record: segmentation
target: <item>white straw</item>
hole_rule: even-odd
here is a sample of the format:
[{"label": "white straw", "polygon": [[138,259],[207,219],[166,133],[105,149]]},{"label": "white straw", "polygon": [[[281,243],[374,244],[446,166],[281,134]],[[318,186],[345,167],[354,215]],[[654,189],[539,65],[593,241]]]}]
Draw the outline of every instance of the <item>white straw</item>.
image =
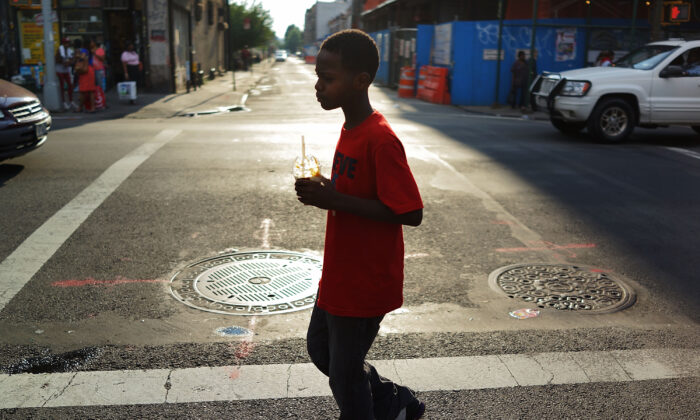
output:
[{"label": "white straw", "polygon": [[302,178],[305,174],[305,163],[306,159],[305,152],[305,142],[304,137],[302,134],[301,145],[301,151],[302,153],[301,160],[302,174]]}]

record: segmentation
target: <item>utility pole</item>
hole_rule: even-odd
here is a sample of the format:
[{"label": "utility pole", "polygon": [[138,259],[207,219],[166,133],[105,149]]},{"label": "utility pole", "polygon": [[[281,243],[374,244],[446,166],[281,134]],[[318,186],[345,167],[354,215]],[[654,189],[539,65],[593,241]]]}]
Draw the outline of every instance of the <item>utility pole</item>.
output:
[{"label": "utility pole", "polygon": [[662,0],[654,0],[652,10],[651,35],[651,41],[658,41],[663,39],[662,22],[664,9],[664,5]]},{"label": "utility pole", "polygon": [[[536,49],[536,32],[538,13],[538,8],[539,0],[533,0],[533,10],[532,25],[530,45],[530,57],[528,61],[527,76],[527,86],[529,87],[533,79],[532,75],[533,69],[536,74],[536,63],[535,59]],[[530,107],[530,97],[529,93],[525,97],[523,102],[526,106]]]},{"label": "utility pole", "polygon": [[499,0],[498,7],[498,14],[499,22],[498,37],[496,63],[496,81],[494,89],[494,99],[492,107],[498,107],[498,100],[500,83],[501,63],[502,43],[502,39],[503,23],[505,12],[505,8],[507,4],[506,0]]},{"label": "utility pole", "polygon": [[50,111],[61,111],[61,102],[59,96],[59,89],[55,67],[55,58],[52,15],[51,4],[51,0],[42,0],[42,8],[44,39],[44,59],[45,57],[44,70],[43,105]]},{"label": "utility pole", "polygon": [[352,0],[351,5],[351,15],[352,13],[351,22],[351,27],[355,29],[362,29],[361,14],[364,1],[356,0]]}]

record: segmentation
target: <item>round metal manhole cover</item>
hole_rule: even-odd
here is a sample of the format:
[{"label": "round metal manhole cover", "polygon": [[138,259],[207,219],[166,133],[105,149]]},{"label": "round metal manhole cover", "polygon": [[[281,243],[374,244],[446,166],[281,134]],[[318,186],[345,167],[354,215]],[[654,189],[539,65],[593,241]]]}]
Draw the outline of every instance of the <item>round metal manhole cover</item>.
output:
[{"label": "round metal manhole cover", "polygon": [[498,269],[490,274],[489,283],[494,289],[505,293],[508,297],[532,303],[541,308],[552,308],[562,310],[576,310],[585,313],[609,313],[624,309],[632,305],[636,299],[636,292],[621,280],[599,270],[581,266],[562,264],[517,264]]},{"label": "round metal manhole cover", "polygon": [[286,251],[251,251],[226,254],[196,262],[175,274],[171,280],[171,292],[176,299],[191,307],[211,312],[240,315],[260,315],[284,313],[306,309],[313,306],[322,269],[322,262],[320,258],[310,255]]}]

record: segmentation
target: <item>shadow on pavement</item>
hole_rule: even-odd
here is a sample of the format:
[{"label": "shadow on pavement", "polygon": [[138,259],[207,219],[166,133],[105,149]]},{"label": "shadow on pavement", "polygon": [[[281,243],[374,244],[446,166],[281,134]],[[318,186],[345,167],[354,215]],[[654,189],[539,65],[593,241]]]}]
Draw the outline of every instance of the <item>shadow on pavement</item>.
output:
[{"label": "shadow on pavement", "polygon": [[0,187],[4,186],[6,182],[18,175],[24,169],[24,165],[9,164],[0,162]]},{"label": "shadow on pavement", "polygon": [[[614,265],[617,271],[651,291],[653,296],[663,296],[665,302],[678,307],[691,319],[699,322],[700,314],[694,307],[700,296],[693,267],[700,263],[697,238],[700,234],[700,196],[699,192],[700,172],[692,159],[668,148],[696,147],[700,145],[700,136],[689,128],[681,127],[651,129],[637,128],[627,142],[620,144],[602,144],[584,132],[571,136],[565,135],[545,121],[520,121],[516,118],[459,119],[456,107],[427,104],[415,99],[398,99],[395,91],[384,91],[388,96],[397,101],[402,117],[425,125],[485,156],[502,169],[516,176],[546,197],[539,200],[536,193],[529,197],[503,197],[498,200],[520,219],[532,224],[529,213],[546,209],[551,201],[555,208],[563,208],[561,223],[565,225],[548,229],[546,224],[537,228],[546,239],[547,231],[559,233],[572,231],[576,236],[593,235],[591,242],[598,242],[600,263]],[[615,249],[615,260],[601,249]],[[670,309],[658,308],[662,313]]]}]

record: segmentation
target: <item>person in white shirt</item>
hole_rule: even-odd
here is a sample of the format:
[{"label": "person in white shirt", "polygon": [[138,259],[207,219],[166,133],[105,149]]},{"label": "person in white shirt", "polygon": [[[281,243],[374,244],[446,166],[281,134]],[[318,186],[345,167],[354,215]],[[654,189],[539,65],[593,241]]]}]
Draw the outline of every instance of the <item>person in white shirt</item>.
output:
[{"label": "person in white shirt", "polygon": [[134,50],[134,46],[133,42],[129,42],[126,51],[122,52],[121,59],[123,67],[125,80],[130,81],[134,81],[139,82],[140,68],[140,62],[138,53]]},{"label": "person in white shirt", "polygon": [[[70,40],[67,38],[63,38],[56,55],[56,71],[61,91],[61,101],[63,102],[65,110],[75,107],[73,100],[73,87],[71,71],[74,59],[74,50],[70,46]],[[66,98],[66,92],[67,94],[67,101]]]}]

